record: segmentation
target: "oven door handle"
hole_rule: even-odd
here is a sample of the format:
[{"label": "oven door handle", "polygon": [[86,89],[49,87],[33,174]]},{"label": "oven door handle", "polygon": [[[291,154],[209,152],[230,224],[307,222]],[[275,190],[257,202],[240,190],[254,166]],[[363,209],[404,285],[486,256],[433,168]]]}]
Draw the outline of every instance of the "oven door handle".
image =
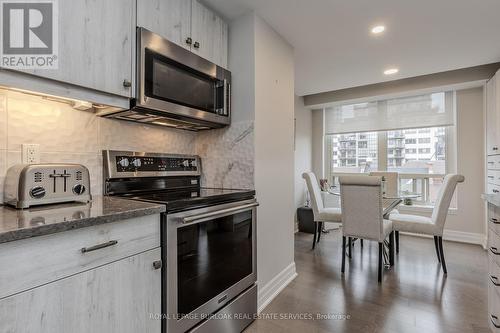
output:
[{"label": "oven door handle", "polygon": [[192,216],[189,216],[182,219],[182,223],[185,224],[197,222],[197,223],[205,221],[209,219],[212,219],[228,215],[228,214],[246,210],[250,208],[256,207],[260,204],[256,202],[255,203],[247,204],[234,207],[215,211]]}]

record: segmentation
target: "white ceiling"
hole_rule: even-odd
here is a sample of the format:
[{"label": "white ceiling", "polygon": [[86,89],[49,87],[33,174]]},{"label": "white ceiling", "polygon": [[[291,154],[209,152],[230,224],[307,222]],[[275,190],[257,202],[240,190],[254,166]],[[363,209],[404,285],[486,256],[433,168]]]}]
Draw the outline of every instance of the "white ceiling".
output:
[{"label": "white ceiling", "polygon": [[[234,19],[252,9],[264,19],[295,48],[295,90],[298,95],[310,94],[444,71],[500,61],[500,0],[204,0],[204,2],[230,20]],[[373,36],[370,32],[371,27],[382,22],[387,30],[380,36]],[[390,67],[399,67],[399,74],[386,76],[381,72]]]}]

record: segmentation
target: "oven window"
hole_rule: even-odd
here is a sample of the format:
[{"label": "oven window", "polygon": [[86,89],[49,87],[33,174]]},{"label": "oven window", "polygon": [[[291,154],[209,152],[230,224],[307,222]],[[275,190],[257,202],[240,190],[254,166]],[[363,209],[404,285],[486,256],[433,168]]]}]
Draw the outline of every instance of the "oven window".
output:
[{"label": "oven window", "polygon": [[217,80],[204,75],[174,61],[159,55],[147,49],[145,52],[146,57],[145,68],[145,92],[146,96],[198,109],[209,112],[215,112],[217,85]]},{"label": "oven window", "polygon": [[188,314],[252,273],[252,210],[184,227],[178,229],[177,239],[178,243],[178,311],[180,315]]}]

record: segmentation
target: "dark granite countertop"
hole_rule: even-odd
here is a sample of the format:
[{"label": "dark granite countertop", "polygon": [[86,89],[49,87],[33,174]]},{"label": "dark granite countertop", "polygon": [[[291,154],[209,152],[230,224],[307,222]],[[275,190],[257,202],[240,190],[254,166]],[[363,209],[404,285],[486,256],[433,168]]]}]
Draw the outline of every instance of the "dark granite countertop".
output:
[{"label": "dark granite countertop", "polygon": [[70,230],[101,224],[108,223],[141,216],[157,214],[161,213],[165,211],[165,205],[111,197],[101,196],[95,196],[92,202],[87,204],[81,203],[71,203],[40,206],[22,210],[12,208],[8,206],[0,206],[0,243],[12,241]]}]

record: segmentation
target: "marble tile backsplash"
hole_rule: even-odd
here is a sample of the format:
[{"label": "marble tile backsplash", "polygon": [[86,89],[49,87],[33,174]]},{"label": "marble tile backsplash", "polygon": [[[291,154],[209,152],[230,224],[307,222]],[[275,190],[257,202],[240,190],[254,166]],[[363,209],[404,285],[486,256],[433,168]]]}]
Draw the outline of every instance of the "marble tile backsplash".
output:
[{"label": "marble tile backsplash", "polygon": [[232,123],[230,127],[208,131],[199,132],[196,142],[196,153],[201,157],[203,170],[202,183],[208,187],[217,187],[243,189],[254,188],[254,124],[251,120],[246,122]]},{"label": "marble tile backsplash", "polygon": [[21,163],[21,144],[26,143],[40,144],[41,163],[54,163],[58,162],[79,163],[86,165],[90,172],[93,194],[102,194],[102,149],[129,150],[200,155],[202,159],[203,181],[205,185],[214,187],[253,188],[253,122],[233,123],[229,128],[200,132],[199,133],[146,125],[98,117],[90,112],[75,110],[67,104],[17,92],[0,90],[0,202],[3,202],[3,185],[7,169],[14,164]]}]

